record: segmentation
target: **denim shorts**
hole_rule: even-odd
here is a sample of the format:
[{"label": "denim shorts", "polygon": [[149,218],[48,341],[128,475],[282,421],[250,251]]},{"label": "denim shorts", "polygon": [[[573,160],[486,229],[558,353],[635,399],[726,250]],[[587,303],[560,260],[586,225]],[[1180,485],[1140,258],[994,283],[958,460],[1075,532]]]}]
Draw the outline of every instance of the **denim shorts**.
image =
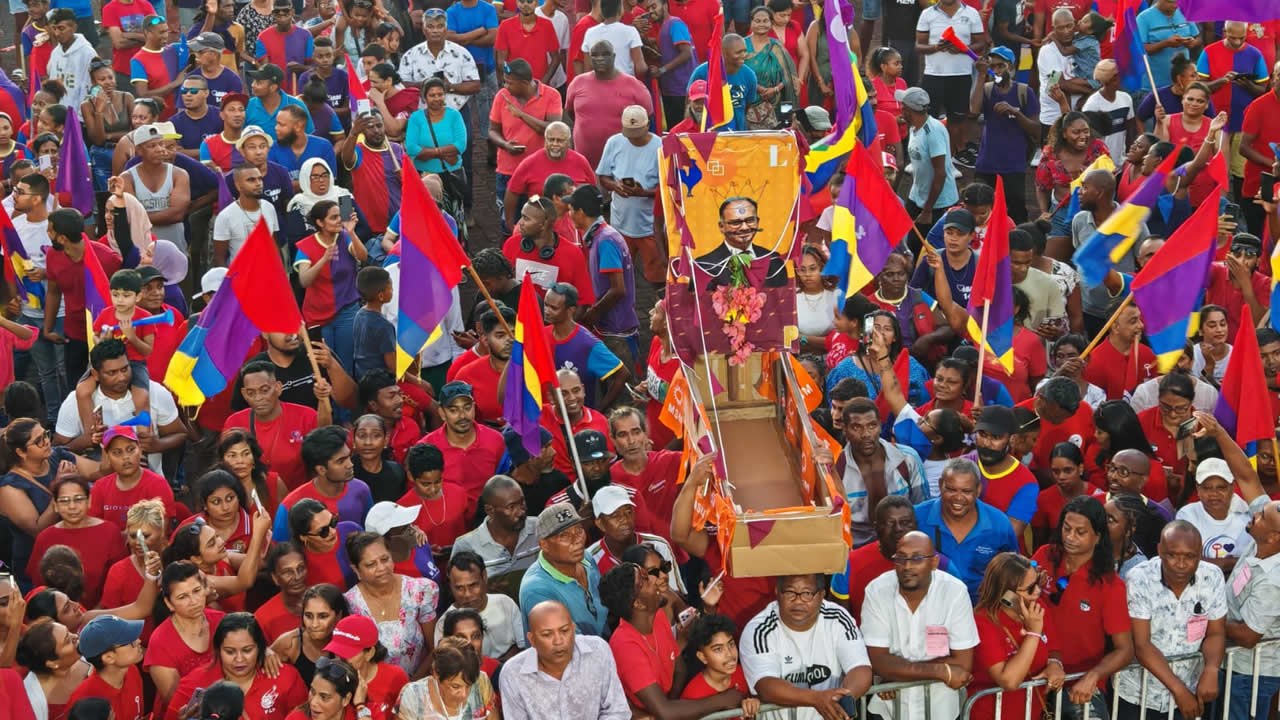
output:
[{"label": "denim shorts", "polygon": [[862,7],[861,20],[866,21],[872,21],[879,20],[882,16],[882,0],[863,0]]},{"label": "denim shorts", "polygon": [[750,11],[758,3],[754,0],[723,0],[723,4],[726,15],[734,22],[744,24],[750,23]]}]

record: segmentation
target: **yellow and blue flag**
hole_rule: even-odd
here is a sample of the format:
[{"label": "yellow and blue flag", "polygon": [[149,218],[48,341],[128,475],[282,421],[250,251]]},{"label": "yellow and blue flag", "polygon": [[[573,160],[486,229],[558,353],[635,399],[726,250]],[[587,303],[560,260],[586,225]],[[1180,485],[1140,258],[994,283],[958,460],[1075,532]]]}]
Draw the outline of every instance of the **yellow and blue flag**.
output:
[{"label": "yellow and blue flag", "polygon": [[[967,310],[969,317],[966,329],[975,346],[991,352],[1009,374],[1013,373],[1013,357],[1014,311],[1008,237],[1012,227],[1007,211],[1002,177],[997,175],[993,208],[972,284]],[[986,319],[985,327],[979,324],[985,313]]]},{"label": "yellow and blue flag", "polygon": [[855,57],[848,45],[848,25],[843,17],[839,0],[827,0],[820,20],[824,25],[828,41],[836,117],[833,131],[828,140],[813,146],[806,157],[806,167],[816,168],[831,159],[849,154],[858,140],[868,148],[877,136],[875,113],[857,67]]},{"label": "yellow and blue flag", "polygon": [[1163,192],[1166,179],[1172,170],[1183,145],[1179,145],[1125,202],[1111,214],[1077,250],[1073,260],[1085,283],[1090,286],[1101,285],[1108,272],[1131,250],[1137,239],[1141,227],[1155,206],[1158,199]]},{"label": "yellow and blue flag", "polygon": [[822,274],[837,277],[841,297],[849,297],[861,291],[881,270],[888,256],[912,228],[912,220],[884,178],[882,167],[862,144],[855,141],[843,185],[834,205],[830,254]]},{"label": "yellow and blue flag", "polygon": [[521,288],[514,331],[515,338],[506,375],[506,383],[503,400],[503,411],[506,419],[522,438],[522,443],[531,456],[541,451],[541,437],[540,424],[542,408],[547,399],[544,393],[544,384],[554,388],[559,387],[550,343],[543,321],[541,309],[530,274],[526,273]]}]

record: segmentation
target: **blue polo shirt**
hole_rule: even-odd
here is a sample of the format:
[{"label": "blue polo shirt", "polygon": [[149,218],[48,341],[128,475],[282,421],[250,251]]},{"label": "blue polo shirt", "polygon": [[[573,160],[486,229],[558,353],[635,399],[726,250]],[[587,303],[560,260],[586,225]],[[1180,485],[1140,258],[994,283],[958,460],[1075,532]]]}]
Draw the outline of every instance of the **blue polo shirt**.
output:
[{"label": "blue polo shirt", "polygon": [[276,139],[275,119],[280,109],[287,105],[295,105],[307,112],[306,132],[312,135],[315,131],[315,126],[303,101],[280,91],[281,101],[275,112],[270,113],[266,111],[261,99],[257,97],[251,97],[246,107],[244,126],[256,125],[266,132],[272,139],[274,146]]},{"label": "blue polo shirt", "polygon": [[[1153,5],[1136,16],[1137,33],[1142,43],[1156,43],[1175,36],[1184,37],[1195,37],[1199,35],[1199,29],[1196,24],[1188,22],[1180,9],[1176,9],[1172,17],[1165,15]],[[1183,47],[1166,47],[1155,53],[1148,53],[1151,74],[1157,83],[1162,84],[1169,79],[1172,60],[1178,55],[1189,56],[1188,49]],[[1145,72],[1142,76],[1142,89],[1151,91],[1150,80]]]},{"label": "blue polo shirt", "polygon": [[[734,116],[730,124],[730,130],[737,131],[743,131],[747,130],[746,121],[746,108],[755,104],[759,101],[757,78],[753,69],[744,64],[738,71],[726,77],[725,81],[730,87],[730,96],[734,111]],[[707,80],[708,72],[708,64],[704,61],[694,69],[689,80],[689,85],[698,80]]]},{"label": "blue polo shirt", "polygon": [[937,551],[949,558],[950,563],[946,570],[964,582],[970,593],[971,601],[976,602],[978,590],[989,562],[997,553],[1018,551],[1017,539],[1008,517],[998,509],[982,501],[976,501],[978,521],[962,542],[958,542],[944,523],[941,516],[941,499],[932,499],[915,506],[918,529],[934,539]]},{"label": "blue polo shirt", "polygon": [[[488,29],[497,28],[499,24],[497,12],[494,6],[488,2],[477,2],[469,7],[461,2],[456,2],[448,6],[446,13],[447,30],[455,33],[464,34],[482,27]],[[482,77],[495,68],[495,55],[493,46],[464,46],[472,56]]]},{"label": "blue polo shirt", "polygon": [[292,180],[299,181],[299,172],[302,165],[305,161],[314,158],[319,158],[326,163],[331,173],[336,166],[335,150],[331,142],[313,135],[308,135],[306,147],[301,155],[295,155],[294,150],[277,143],[270,147],[267,160],[278,164],[288,170]]},{"label": "blue polo shirt", "polygon": [[599,598],[599,584],[601,575],[595,562],[589,555],[584,556],[582,563],[586,570],[590,593],[585,592],[575,579],[560,572],[547,562],[539,551],[537,561],[528,568],[521,581],[519,593],[519,603],[522,616],[525,620],[525,631],[528,631],[527,618],[531,609],[543,601],[554,600],[564,604],[569,610],[579,634],[604,636],[606,631],[607,610]]}]

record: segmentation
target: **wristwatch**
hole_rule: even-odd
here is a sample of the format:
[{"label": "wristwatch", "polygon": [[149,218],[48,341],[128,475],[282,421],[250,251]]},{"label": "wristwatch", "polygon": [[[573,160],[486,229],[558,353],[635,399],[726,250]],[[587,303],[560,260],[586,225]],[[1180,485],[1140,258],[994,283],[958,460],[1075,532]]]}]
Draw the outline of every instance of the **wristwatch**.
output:
[{"label": "wristwatch", "polygon": [[372,718],[372,711],[365,705],[362,704],[357,706],[357,718],[362,720]]}]

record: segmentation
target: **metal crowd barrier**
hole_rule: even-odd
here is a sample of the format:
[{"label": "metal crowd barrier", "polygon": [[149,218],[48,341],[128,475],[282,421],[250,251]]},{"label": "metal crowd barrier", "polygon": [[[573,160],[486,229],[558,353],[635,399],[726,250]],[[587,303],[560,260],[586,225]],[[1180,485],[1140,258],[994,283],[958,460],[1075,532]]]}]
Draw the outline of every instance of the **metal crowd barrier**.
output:
[{"label": "metal crowd barrier", "polygon": [[[1259,642],[1254,648],[1227,647],[1225,658],[1225,676],[1216,705],[1221,705],[1221,713],[1213,712],[1212,717],[1228,717],[1231,703],[1231,678],[1236,656],[1244,652],[1252,652],[1252,668],[1249,717],[1258,717],[1258,688],[1260,672],[1260,652],[1265,647],[1280,645],[1280,638],[1268,638]],[[861,718],[868,717],[868,702],[872,696],[892,692],[893,716],[896,720],[920,720],[916,718],[903,718],[899,690],[943,684],[936,681],[916,681],[874,684],[858,701]],[[981,698],[995,696],[994,720],[1002,720],[1002,696],[1006,692],[998,688],[989,688],[967,696],[965,689],[953,690],[961,695],[963,703],[960,717],[969,720],[972,707]],[[1136,661],[1117,672],[1135,671],[1141,673],[1139,703],[1139,720],[1145,720],[1147,713],[1145,703],[1148,696],[1148,687],[1153,678],[1150,672]],[[768,720],[794,719],[798,708],[764,704],[756,717]],[[731,709],[703,716],[700,720],[730,720],[743,717],[741,709]],[[1175,664],[1203,660],[1201,652],[1166,657],[1171,666]],[[1048,681],[1041,679],[1026,681],[1009,693],[1046,685]],[[1039,720],[1032,717],[1032,694],[1027,692],[1023,720]],[[1056,717],[1061,717],[1064,693],[1058,692],[1052,713]],[[931,693],[925,693],[923,720],[931,720]],[[1110,711],[1112,720],[1117,718],[1120,696],[1113,692]],[[1171,697],[1166,720],[1172,720],[1176,707]],[[1066,675],[1064,684],[1082,677],[1084,672]],[[1083,720],[1090,719],[1090,705],[1086,703],[1083,707]],[[1152,712],[1153,717],[1160,713]]]}]

